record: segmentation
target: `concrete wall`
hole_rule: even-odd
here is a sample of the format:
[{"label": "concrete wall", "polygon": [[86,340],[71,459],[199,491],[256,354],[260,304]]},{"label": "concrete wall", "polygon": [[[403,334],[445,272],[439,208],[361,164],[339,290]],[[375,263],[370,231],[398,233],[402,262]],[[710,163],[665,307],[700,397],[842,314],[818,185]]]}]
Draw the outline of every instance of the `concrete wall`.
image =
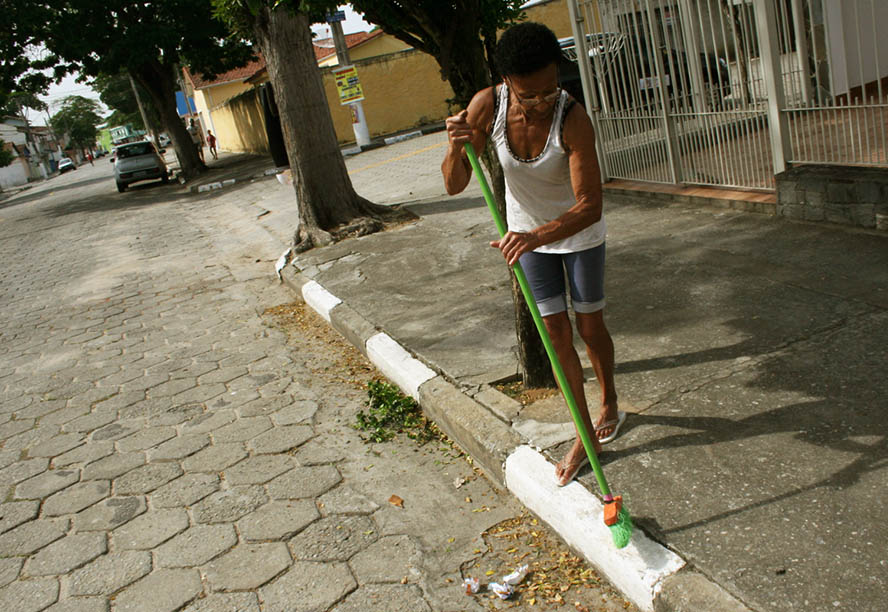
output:
[{"label": "concrete wall", "polygon": [[[407,44],[393,36],[386,33],[384,33],[360,45],[349,49],[349,59],[352,62],[377,56],[399,52],[410,48]],[[320,62],[318,66],[325,67],[335,66],[339,64],[335,53]]]},{"label": "concrete wall", "polygon": [[265,124],[257,89],[250,89],[211,111],[212,128],[217,138],[217,147],[222,150],[238,152],[269,153],[268,144],[265,132]]},{"label": "concrete wall", "polygon": [[809,165],[801,165],[777,175],[777,214],[793,219],[812,221],[821,221],[888,231],[888,174],[882,169],[875,168]]},{"label": "concrete wall", "polygon": [[569,11],[566,0],[551,0],[553,1],[537,4],[529,7],[525,10],[528,21],[538,22],[547,25],[559,38],[568,37],[573,35],[571,27]]},{"label": "concrete wall", "polygon": [[[362,102],[371,137],[390,134],[445,119],[450,114],[446,100],[454,95],[450,85],[441,78],[438,64],[432,56],[416,50],[409,50],[355,62],[366,99]],[[323,74],[324,87],[329,101],[337,137],[340,142],[354,142],[351,109],[340,104],[333,77],[329,70]]]},{"label": "concrete wall", "polygon": [[28,170],[26,160],[22,157],[17,157],[7,166],[0,169],[0,187],[5,188],[26,184],[28,181]]},{"label": "concrete wall", "polygon": [[[442,120],[448,116],[447,99],[454,96],[450,85],[441,79],[437,62],[430,56],[414,49],[354,62],[366,96],[363,105],[371,137],[386,135]],[[268,153],[260,102],[254,90],[250,90],[211,110],[210,118],[221,149],[237,152]],[[340,143],[354,142],[350,107],[340,105],[332,73],[327,68],[321,76],[330,107],[337,138]]]},{"label": "concrete wall", "polygon": [[888,23],[888,4],[884,0],[871,3],[834,0],[825,0],[824,9],[829,41],[829,61],[831,69],[832,91],[834,95],[846,94],[852,89],[888,76],[888,43],[882,34]]}]

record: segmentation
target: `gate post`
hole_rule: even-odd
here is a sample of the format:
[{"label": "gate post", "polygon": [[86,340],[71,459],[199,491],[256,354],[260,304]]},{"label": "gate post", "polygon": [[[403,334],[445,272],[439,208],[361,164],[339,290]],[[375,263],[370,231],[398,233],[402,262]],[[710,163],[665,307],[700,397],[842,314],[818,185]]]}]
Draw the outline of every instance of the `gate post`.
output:
[{"label": "gate post", "polygon": [[683,51],[686,55],[692,89],[692,100],[693,110],[698,113],[704,113],[707,109],[704,91],[702,67],[698,60],[700,53],[693,21],[695,12],[689,0],[680,0],[678,5],[680,24],[682,32]]},{"label": "gate post", "polygon": [[596,137],[596,149],[602,182],[608,181],[610,177],[607,171],[607,160],[603,146],[602,134],[599,129],[598,114],[600,108],[596,89],[591,74],[589,63],[591,61],[586,44],[586,34],[583,28],[584,18],[577,5],[578,0],[567,0],[577,59],[585,101],[586,110],[593,124]]},{"label": "gate post", "polygon": [[650,0],[646,0],[646,10],[648,17],[648,27],[652,44],[652,53],[655,63],[665,136],[667,155],[674,184],[679,184],[683,181],[680,163],[680,154],[676,135],[675,122],[671,112],[669,94],[666,84],[666,75],[661,51],[662,45]]},{"label": "gate post", "polygon": [[803,97],[803,101],[794,101],[798,105],[810,105],[812,100],[812,93],[811,82],[809,77],[808,54],[808,48],[806,36],[805,17],[804,8],[802,4],[802,0],[791,0],[791,12],[793,20],[794,30],[794,34],[796,42],[796,54],[800,76],[801,92]]},{"label": "gate post", "polygon": [[761,59],[761,68],[767,93],[769,128],[775,176],[787,170],[787,161],[791,155],[788,120],[781,109],[785,107],[785,94],[776,17],[775,0],[753,0]]}]

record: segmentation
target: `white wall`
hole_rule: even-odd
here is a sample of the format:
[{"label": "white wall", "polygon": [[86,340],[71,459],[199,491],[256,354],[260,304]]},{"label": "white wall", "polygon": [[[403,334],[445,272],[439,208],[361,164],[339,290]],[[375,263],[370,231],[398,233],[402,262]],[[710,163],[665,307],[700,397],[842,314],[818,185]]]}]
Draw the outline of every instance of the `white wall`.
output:
[{"label": "white wall", "polygon": [[8,166],[0,168],[0,187],[7,188],[27,183],[27,172],[24,165],[26,162],[25,158],[18,157]]},{"label": "white wall", "polygon": [[888,41],[883,34],[888,28],[888,3],[883,0],[823,0],[828,33],[832,87],[833,96],[847,93],[850,89],[888,76]]}]

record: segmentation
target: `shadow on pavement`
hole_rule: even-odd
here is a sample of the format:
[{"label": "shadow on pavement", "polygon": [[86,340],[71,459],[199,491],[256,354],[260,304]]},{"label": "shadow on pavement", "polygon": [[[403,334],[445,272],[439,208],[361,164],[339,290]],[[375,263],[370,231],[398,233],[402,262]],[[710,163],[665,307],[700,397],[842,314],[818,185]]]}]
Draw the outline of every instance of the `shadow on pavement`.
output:
[{"label": "shadow on pavement", "polygon": [[159,181],[140,183],[132,185],[123,193],[117,192],[112,181],[109,185],[111,189],[106,193],[102,193],[99,197],[94,193],[79,199],[69,201],[53,206],[45,211],[50,216],[57,217],[84,212],[101,212],[126,209],[156,204],[160,201],[171,202],[188,199],[188,194],[182,193],[178,184],[172,182],[166,185]]}]

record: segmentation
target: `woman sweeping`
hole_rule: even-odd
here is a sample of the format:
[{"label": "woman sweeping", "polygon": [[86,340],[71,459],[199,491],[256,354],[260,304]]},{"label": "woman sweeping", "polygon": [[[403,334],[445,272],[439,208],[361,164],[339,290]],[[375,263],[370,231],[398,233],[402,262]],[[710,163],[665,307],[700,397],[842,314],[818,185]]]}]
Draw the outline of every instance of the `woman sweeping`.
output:
[{"label": "woman sweeping", "polygon": [[[451,196],[465,190],[472,173],[463,145],[468,141],[480,152],[491,137],[505,177],[508,233],[490,246],[499,249],[510,266],[520,261],[588,431],[596,432],[595,450],[616,438],[626,414],[619,411],[614,383],[614,346],[603,319],[604,298],[605,223],[602,214],[601,182],[592,123],[582,107],[558,87],[557,65],[562,51],[556,37],[547,27],[536,23],[523,23],[506,30],[497,45],[494,59],[504,82],[476,93],[467,109],[446,120],[449,144],[442,168],[446,189]],[[573,344],[573,331],[567,311],[565,272],[568,280],[578,333],[583,340],[601,388],[601,405],[594,426],[584,395],[582,366]],[[555,470],[556,482],[562,486],[571,482],[588,460],[579,436]]]}]

